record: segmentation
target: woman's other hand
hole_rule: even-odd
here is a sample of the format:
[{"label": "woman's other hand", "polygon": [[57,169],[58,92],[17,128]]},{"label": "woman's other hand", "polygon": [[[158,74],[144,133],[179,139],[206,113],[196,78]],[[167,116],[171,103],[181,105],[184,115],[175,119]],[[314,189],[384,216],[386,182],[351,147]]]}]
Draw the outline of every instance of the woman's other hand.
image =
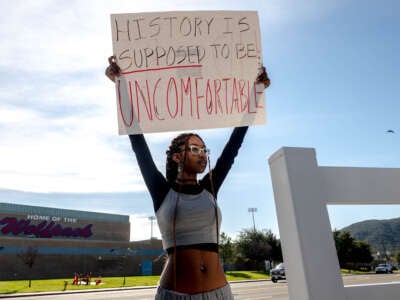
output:
[{"label": "woman's other hand", "polygon": [[263,66],[262,66],[256,80],[256,83],[264,84],[264,88],[268,88],[270,84],[270,80],[267,73],[266,68]]},{"label": "woman's other hand", "polygon": [[110,56],[108,59],[109,65],[106,69],[105,71],[105,75],[112,81],[115,82],[116,77],[120,76],[121,70],[119,66],[117,65],[115,56]]}]

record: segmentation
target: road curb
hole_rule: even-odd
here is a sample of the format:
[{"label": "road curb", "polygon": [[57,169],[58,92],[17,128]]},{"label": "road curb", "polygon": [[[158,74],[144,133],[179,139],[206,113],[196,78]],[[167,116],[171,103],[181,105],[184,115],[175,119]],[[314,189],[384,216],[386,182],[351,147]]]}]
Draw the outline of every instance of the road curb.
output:
[{"label": "road curb", "polygon": [[[96,289],[82,290],[72,290],[60,291],[44,292],[28,293],[6,294],[0,294],[0,298],[19,298],[37,296],[44,296],[59,295],[76,294],[85,293],[104,292],[123,291],[141,289],[150,289],[157,288],[157,286],[137,286],[133,287],[109,288]],[[254,279],[252,280],[241,280],[229,281],[229,284],[233,284],[247,282],[255,282],[270,281],[270,279]]]},{"label": "road curb", "polygon": [[158,287],[156,286],[136,286],[135,287],[131,287],[109,288],[96,289],[80,290],[70,290],[62,291],[40,292],[28,293],[6,294],[0,294],[0,299],[3,298],[10,298],[40,296],[62,295],[73,294],[87,293],[100,292],[105,292],[122,291],[140,289],[150,289]]}]

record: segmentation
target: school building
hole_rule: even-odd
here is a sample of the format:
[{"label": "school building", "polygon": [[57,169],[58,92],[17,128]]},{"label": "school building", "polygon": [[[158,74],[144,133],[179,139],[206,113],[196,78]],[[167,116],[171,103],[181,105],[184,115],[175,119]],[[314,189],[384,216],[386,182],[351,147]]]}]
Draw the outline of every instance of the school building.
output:
[{"label": "school building", "polygon": [[161,240],[155,239],[131,242],[129,216],[123,215],[43,207],[13,204],[9,203],[0,203],[0,280],[23,279],[32,278],[68,278],[73,277],[74,273],[81,273],[85,275],[91,272],[93,276],[153,275],[161,273],[165,253],[162,248]]}]

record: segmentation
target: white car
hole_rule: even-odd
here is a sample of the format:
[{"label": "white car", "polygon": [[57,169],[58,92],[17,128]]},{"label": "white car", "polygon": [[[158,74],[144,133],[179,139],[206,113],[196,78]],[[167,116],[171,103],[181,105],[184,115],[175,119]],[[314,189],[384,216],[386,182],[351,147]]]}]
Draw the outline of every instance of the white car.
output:
[{"label": "white car", "polygon": [[384,264],[380,264],[375,268],[375,272],[378,274],[379,273],[393,273],[393,268],[390,263],[382,263]]}]

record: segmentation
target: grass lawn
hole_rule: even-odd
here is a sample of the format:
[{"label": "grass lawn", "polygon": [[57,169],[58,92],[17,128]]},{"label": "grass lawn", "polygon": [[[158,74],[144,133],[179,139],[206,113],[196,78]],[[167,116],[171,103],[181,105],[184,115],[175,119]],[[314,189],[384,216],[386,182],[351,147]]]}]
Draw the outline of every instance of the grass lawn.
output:
[{"label": "grass lawn", "polygon": [[348,274],[355,275],[370,274],[374,274],[376,272],[374,271],[362,271],[346,269],[341,269],[341,274],[344,275],[350,275]]},{"label": "grass lawn", "polygon": [[[67,290],[80,290],[91,289],[116,288],[123,287],[124,277],[103,277],[101,285],[72,285],[72,278],[64,279],[54,279],[32,280],[31,283],[31,288],[28,287],[29,281],[27,280],[0,281],[0,294],[26,293],[29,292],[39,292],[60,291],[64,290],[64,281],[68,281]],[[263,272],[251,271],[230,271],[226,273],[228,281],[243,280],[269,279],[269,275]],[[125,279],[125,287],[142,286],[156,286],[160,276],[127,276]]]}]

